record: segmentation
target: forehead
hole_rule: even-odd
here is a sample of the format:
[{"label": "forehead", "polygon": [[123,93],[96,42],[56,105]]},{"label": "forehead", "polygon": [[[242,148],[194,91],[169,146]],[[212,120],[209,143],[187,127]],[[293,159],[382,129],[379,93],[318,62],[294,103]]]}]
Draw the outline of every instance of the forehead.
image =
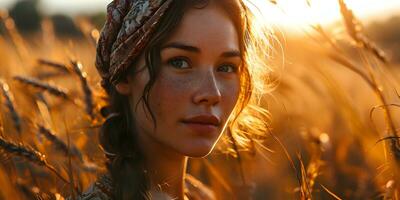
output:
[{"label": "forehead", "polygon": [[235,49],[239,49],[239,45],[238,34],[232,20],[226,12],[212,1],[210,1],[209,5],[203,8],[190,8],[186,10],[182,20],[170,37],[166,43],[178,41],[198,47],[201,49],[227,50]]}]

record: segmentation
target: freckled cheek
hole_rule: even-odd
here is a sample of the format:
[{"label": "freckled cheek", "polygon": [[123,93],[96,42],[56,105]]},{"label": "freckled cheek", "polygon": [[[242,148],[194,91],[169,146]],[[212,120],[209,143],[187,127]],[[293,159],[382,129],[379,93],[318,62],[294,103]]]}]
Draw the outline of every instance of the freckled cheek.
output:
[{"label": "freckled cheek", "polygon": [[224,111],[226,115],[229,115],[233,109],[238,99],[239,95],[239,84],[231,83],[229,84],[227,84],[223,87],[221,92],[222,98],[221,106],[223,106]]},{"label": "freckled cheek", "polygon": [[[151,92],[151,97],[149,97],[153,100],[152,107],[156,108],[153,112],[158,116],[155,116],[161,120],[175,119],[171,117],[179,113],[184,114],[185,104],[189,101],[189,96],[190,85],[191,85],[189,80],[175,77],[169,77],[165,75],[160,75],[155,83]],[[178,118],[183,116],[174,116]]]}]

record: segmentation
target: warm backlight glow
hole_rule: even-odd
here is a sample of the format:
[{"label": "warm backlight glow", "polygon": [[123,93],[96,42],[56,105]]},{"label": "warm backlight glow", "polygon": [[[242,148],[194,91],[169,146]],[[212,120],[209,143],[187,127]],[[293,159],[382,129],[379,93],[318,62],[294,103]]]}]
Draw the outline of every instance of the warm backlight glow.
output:
[{"label": "warm backlight glow", "polygon": [[[337,0],[276,0],[276,5],[269,3],[264,3],[268,0],[249,0],[253,3],[258,5],[256,6],[263,10],[266,20],[275,24],[292,27],[316,24],[327,24],[339,19],[341,18],[338,2]],[[372,17],[377,17],[382,18],[400,11],[400,0],[387,0],[383,1],[379,0],[345,0],[345,1],[349,8],[353,10],[356,16],[363,19],[368,19]]]},{"label": "warm backlight glow", "polygon": [[[262,5],[263,12],[268,16],[268,21],[272,21],[281,25],[286,25],[292,27],[313,23],[320,23],[325,24],[333,21],[339,19],[338,0],[273,0],[277,2],[277,6],[266,3],[270,0],[243,0],[246,1],[250,1],[253,3]],[[94,12],[105,11],[106,5],[113,0],[41,0],[40,5],[43,12],[51,14],[60,12],[72,14],[78,14],[84,12]],[[345,0],[349,7],[354,10],[357,16],[364,18],[369,16],[378,17],[386,17],[395,14],[400,13],[400,0]],[[5,7],[9,7],[18,0],[0,0],[0,8]],[[311,8],[307,3],[308,1],[311,6]]]}]

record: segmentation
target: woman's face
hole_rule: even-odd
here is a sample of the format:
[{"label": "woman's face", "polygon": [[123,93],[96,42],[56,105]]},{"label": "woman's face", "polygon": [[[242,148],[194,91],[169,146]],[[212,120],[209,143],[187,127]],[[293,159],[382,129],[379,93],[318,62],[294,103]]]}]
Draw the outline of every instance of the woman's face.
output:
[{"label": "woman's face", "polygon": [[[162,65],[158,76],[149,94],[149,104],[158,126],[154,127],[149,111],[140,99],[145,86],[149,80],[148,70],[143,70],[135,75],[128,77],[128,81],[119,83],[116,87],[119,92],[130,96],[130,102],[138,130],[139,144],[143,149],[156,145],[190,157],[201,157],[206,155],[211,151],[221,135],[223,129],[237,101],[239,93],[239,75],[237,71],[241,63],[238,35],[233,23],[227,14],[211,1],[207,7],[200,9],[189,9],[185,14],[180,24],[177,28],[162,46],[161,53]],[[145,66],[145,60],[143,55],[137,67]]]}]

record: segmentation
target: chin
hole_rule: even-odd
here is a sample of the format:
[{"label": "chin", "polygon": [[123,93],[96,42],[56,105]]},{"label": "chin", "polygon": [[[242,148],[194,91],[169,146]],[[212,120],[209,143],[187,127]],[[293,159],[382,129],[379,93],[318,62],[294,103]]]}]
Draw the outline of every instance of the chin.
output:
[{"label": "chin", "polygon": [[184,154],[187,156],[195,158],[200,158],[204,157],[208,155],[212,152],[213,148],[214,145],[194,145],[190,147],[189,148],[188,150],[187,148]]},{"label": "chin", "polygon": [[194,158],[201,158],[206,156],[210,154],[211,152],[211,150],[207,151],[201,151],[191,152],[187,154],[186,155],[186,156]]}]

